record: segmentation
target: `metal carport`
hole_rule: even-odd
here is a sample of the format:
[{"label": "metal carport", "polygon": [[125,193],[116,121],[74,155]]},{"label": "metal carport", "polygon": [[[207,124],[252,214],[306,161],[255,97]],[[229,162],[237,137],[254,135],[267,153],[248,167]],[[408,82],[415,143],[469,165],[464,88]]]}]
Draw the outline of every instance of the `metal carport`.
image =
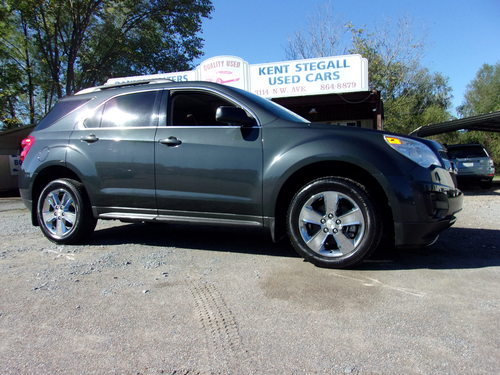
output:
[{"label": "metal carport", "polygon": [[486,114],[439,123],[422,126],[410,133],[410,135],[425,137],[454,131],[463,129],[466,130],[487,131],[494,132],[500,132],[500,111],[499,111]]}]

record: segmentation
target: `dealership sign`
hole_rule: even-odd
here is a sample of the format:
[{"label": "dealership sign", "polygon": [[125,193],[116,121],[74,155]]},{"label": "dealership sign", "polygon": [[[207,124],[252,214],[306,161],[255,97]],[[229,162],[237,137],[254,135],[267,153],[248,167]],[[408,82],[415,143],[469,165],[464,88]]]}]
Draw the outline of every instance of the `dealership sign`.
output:
[{"label": "dealership sign", "polygon": [[297,60],[260,64],[249,64],[241,58],[232,56],[220,56],[211,58],[202,62],[195,70],[136,77],[117,78],[108,80],[107,84],[121,83],[139,79],[165,78],[175,81],[190,81],[195,80],[215,82],[243,89],[267,98],[314,95],[368,90],[368,61],[360,55],[344,55],[313,59]]}]

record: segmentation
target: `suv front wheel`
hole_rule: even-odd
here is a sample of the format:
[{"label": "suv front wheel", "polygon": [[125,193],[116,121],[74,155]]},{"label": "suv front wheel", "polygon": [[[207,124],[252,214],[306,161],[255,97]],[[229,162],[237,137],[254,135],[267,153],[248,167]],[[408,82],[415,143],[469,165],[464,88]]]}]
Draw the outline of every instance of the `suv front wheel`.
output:
[{"label": "suv front wheel", "polygon": [[84,239],[91,234],[95,227],[97,221],[93,216],[85,195],[83,185],[77,181],[70,179],[58,179],[48,183],[42,191],[38,199],[37,206],[37,216],[38,222],[45,236],[51,241],[62,244],[74,244]]},{"label": "suv front wheel", "polygon": [[348,267],[360,262],[367,257],[377,246],[381,236],[381,222],[376,209],[363,185],[347,178],[333,177],[329,177],[316,180],[301,188],[291,201],[287,215],[287,230],[292,244],[298,253],[307,260],[320,267],[339,268]]}]

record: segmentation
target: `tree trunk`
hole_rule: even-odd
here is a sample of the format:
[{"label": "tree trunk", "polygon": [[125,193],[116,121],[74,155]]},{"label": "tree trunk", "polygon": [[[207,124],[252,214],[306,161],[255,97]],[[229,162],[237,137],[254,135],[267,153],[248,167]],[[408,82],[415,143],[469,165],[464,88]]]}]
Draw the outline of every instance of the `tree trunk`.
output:
[{"label": "tree trunk", "polygon": [[26,65],[25,68],[27,76],[28,82],[28,87],[29,110],[29,117],[30,125],[35,125],[35,109],[34,92],[33,75],[31,62],[28,44],[29,37],[28,36],[28,29],[26,23],[23,18],[22,23],[24,37],[25,57],[25,61]]}]

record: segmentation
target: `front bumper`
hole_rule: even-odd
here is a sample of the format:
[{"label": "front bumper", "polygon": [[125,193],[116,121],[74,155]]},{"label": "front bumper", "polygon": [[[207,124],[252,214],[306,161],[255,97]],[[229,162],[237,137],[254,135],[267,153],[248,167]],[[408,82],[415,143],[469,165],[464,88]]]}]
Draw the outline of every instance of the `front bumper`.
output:
[{"label": "front bumper", "polygon": [[463,205],[463,193],[459,190],[455,188],[432,185],[427,185],[419,194],[418,199],[426,209],[418,214],[422,219],[418,221],[403,221],[395,222],[395,243],[396,247],[412,247],[425,246],[431,244],[441,232],[454,224],[456,220],[455,214],[461,210]]},{"label": "front bumper", "polygon": [[433,243],[438,235],[444,230],[448,228],[455,223],[456,219],[454,216],[447,219],[431,223],[427,222],[411,223],[395,223],[395,246],[399,248],[410,247],[417,247],[426,246]]}]

